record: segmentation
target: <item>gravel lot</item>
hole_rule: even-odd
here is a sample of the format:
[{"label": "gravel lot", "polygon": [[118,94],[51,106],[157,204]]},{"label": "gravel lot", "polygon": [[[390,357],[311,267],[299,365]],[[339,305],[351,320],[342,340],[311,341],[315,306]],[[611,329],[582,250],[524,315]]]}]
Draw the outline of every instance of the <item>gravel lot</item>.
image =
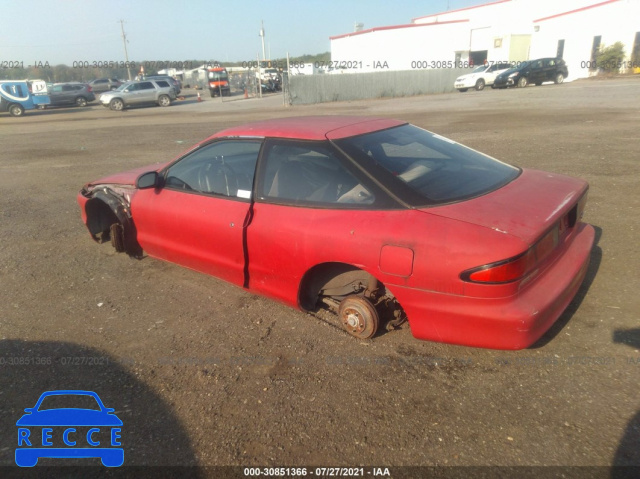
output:
[{"label": "gravel lot", "polygon": [[[640,296],[639,213],[640,77],[613,80],[588,81],[504,91],[486,91],[284,108],[281,96],[244,100],[237,97],[196,102],[192,92],[169,108],[142,108],[116,113],[100,106],[27,112],[23,118],[0,117],[0,466],[14,465],[16,421],[48,389],[83,389],[96,391],[123,421],[124,465],[353,466],[605,466],[594,470],[607,477],[609,465],[640,465]],[[81,222],[75,194],[86,181],[169,158],[216,131],[251,120],[313,114],[363,114],[403,119],[456,140],[512,164],[582,177],[591,185],[585,220],[596,227],[598,235],[585,285],[555,327],[533,348],[512,353],[416,341],[407,328],[383,334],[370,341],[357,341],[328,322],[254,295],[210,277],[152,259],[134,260],[92,241]]]}]

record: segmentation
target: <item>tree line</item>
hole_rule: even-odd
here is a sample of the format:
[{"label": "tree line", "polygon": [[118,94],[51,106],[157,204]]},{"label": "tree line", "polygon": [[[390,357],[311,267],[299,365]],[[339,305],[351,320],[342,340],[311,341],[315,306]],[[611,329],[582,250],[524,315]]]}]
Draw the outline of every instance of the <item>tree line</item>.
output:
[{"label": "tree line", "polygon": [[[0,79],[7,80],[40,79],[51,83],[72,82],[87,82],[99,78],[111,78],[128,79],[129,72],[126,67],[108,68],[92,66],[92,62],[85,62],[70,66],[65,64],[51,65],[45,62],[40,62],[35,65],[6,68],[0,68]],[[307,63],[322,61],[328,62],[331,58],[330,51],[318,54],[305,54],[295,57],[290,57],[290,62]],[[133,78],[139,73],[140,65],[156,64],[158,62],[143,62],[130,62],[130,70]],[[211,60],[191,60],[184,62],[174,62],[198,66],[211,63]],[[276,58],[269,60],[280,65],[286,65],[286,58]],[[223,66],[241,66],[243,62],[219,62]],[[152,75],[157,74],[157,69],[145,68],[145,75]],[[96,62],[100,65],[104,62]],[[125,62],[113,62],[122,64]]]}]

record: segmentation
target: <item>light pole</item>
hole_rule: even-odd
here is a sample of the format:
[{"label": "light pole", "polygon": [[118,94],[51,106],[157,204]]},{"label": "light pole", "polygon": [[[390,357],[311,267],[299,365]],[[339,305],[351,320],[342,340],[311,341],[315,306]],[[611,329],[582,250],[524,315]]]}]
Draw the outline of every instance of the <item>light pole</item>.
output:
[{"label": "light pole", "polygon": [[263,23],[263,21],[261,21],[261,27],[259,35],[261,38],[262,45],[263,61],[266,61],[265,48],[265,41],[264,36],[265,38],[265,33]]}]

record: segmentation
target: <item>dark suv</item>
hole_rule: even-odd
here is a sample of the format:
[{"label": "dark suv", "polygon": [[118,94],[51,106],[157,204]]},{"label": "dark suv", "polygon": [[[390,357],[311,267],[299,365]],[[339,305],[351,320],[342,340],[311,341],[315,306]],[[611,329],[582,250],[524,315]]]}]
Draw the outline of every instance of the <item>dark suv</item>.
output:
[{"label": "dark suv", "polygon": [[94,92],[97,93],[113,90],[117,89],[122,83],[118,79],[112,78],[99,78],[101,79],[96,79],[89,82]]},{"label": "dark suv", "polygon": [[90,85],[83,83],[57,83],[52,85],[48,85],[48,95],[50,99],[50,103],[49,106],[70,106],[74,105],[82,107],[87,106],[88,103],[94,101],[96,98]]},{"label": "dark suv", "polygon": [[543,58],[523,62],[515,67],[504,72],[497,76],[494,83],[494,88],[505,88],[513,86],[524,87],[531,83],[539,86],[544,82],[548,82],[552,81],[557,84],[563,83],[564,79],[568,76],[568,70],[565,61],[561,58]]}]

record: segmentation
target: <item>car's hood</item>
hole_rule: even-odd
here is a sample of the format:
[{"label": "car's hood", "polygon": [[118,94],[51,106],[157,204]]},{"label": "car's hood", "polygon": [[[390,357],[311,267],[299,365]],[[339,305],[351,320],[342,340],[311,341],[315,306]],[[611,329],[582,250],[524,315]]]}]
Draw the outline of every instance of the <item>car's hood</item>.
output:
[{"label": "car's hood", "polygon": [[17,426],[120,426],[124,424],[116,415],[97,410],[81,409],[51,409],[23,415],[16,423]]},{"label": "car's hood", "polygon": [[496,76],[499,77],[503,77],[508,76],[512,73],[519,71],[519,70],[515,68],[512,68],[505,71]]},{"label": "car's hood", "polygon": [[142,174],[151,171],[159,171],[169,164],[171,162],[166,162],[164,163],[158,163],[115,174],[93,181],[87,184],[87,186],[93,186],[103,184],[134,185],[137,178]]},{"label": "car's hood", "polygon": [[557,221],[571,209],[588,188],[588,184],[581,179],[534,170],[524,169],[520,176],[502,188],[477,198],[452,204],[429,208],[422,210],[429,213],[487,227],[498,232],[512,235],[531,245]]}]

